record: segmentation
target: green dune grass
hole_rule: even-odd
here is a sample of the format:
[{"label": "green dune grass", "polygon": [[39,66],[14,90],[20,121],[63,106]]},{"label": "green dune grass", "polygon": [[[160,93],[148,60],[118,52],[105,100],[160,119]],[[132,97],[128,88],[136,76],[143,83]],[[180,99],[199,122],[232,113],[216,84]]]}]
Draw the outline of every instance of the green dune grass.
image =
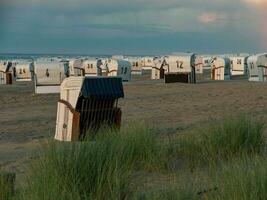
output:
[{"label": "green dune grass", "polygon": [[[69,200],[92,199],[180,199],[264,199],[267,195],[267,163],[265,147],[264,123],[244,115],[236,117],[229,117],[219,121],[212,121],[209,126],[197,128],[193,132],[185,132],[177,134],[173,138],[165,139],[156,134],[153,130],[142,124],[137,124],[125,127],[120,130],[114,130],[102,129],[94,139],[88,139],[82,142],[68,143],[63,143],[51,141],[44,145],[40,150],[40,157],[34,161],[28,171],[26,182],[19,187],[13,199],[32,200],[43,200],[64,199]],[[0,194],[7,194],[1,199],[10,197],[9,193],[5,191],[4,185],[0,183]]]}]

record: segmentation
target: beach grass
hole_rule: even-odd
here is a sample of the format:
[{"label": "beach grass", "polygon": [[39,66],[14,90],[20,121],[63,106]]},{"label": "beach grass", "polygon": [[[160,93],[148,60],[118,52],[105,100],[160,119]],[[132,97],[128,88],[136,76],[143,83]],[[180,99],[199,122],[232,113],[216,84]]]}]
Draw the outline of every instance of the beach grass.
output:
[{"label": "beach grass", "polygon": [[24,199],[81,199],[124,199],[129,193],[130,179],[134,170],[144,169],[149,170],[155,170],[159,168],[161,164],[159,161],[161,160],[159,148],[154,136],[148,128],[137,126],[120,129],[120,131],[114,130],[102,130],[98,137],[93,140],[87,140],[82,142],[72,143],[66,143],[50,142],[42,154],[39,160],[34,163],[30,171],[31,173],[28,180],[28,186],[25,190],[24,194],[22,195]]},{"label": "beach grass", "polygon": [[234,157],[238,157],[244,154],[259,154],[264,151],[265,147],[264,124],[262,121],[253,119],[251,116],[245,115],[234,116],[227,117],[222,120],[212,120],[210,124],[206,127],[202,127],[195,130],[193,134],[184,135],[177,140],[175,153],[177,152],[178,157],[182,158],[193,166],[205,163],[211,165],[216,165],[220,161],[224,160],[225,161],[230,159]]},{"label": "beach grass", "polygon": [[39,158],[34,160],[28,171],[26,183],[20,189],[15,198],[24,200],[77,199],[139,199],[207,199],[264,199],[267,195],[267,164],[264,133],[265,127],[263,122],[246,115],[226,117],[220,121],[213,121],[207,126],[198,128],[191,132],[183,132],[168,140],[163,140],[150,128],[143,124],[139,124],[123,127],[119,130],[101,129],[95,138],[88,138],[82,142],[65,143],[49,141],[40,148]]}]

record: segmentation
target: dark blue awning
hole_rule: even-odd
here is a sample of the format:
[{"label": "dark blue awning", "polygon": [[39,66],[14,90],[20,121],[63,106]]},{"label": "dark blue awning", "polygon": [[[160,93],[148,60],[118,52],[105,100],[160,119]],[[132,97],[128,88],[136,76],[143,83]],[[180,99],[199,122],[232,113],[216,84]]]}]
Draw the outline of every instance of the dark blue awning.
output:
[{"label": "dark blue awning", "polygon": [[85,79],[83,83],[81,91],[81,95],[85,98],[110,99],[114,99],[123,98],[124,96],[123,86],[122,83],[122,79],[118,77],[85,77]]}]

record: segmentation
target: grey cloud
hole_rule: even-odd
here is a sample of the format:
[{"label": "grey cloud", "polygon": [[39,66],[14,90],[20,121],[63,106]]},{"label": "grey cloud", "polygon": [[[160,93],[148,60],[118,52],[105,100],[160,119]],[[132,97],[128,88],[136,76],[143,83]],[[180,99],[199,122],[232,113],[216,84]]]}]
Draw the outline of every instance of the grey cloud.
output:
[{"label": "grey cloud", "polygon": [[[95,46],[106,49],[114,44],[118,50],[119,38],[125,42],[120,47],[127,49],[140,48],[141,44],[148,44],[146,48],[149,49],[156,48],[155,43],[160,45],[165,44],[172,47],[172,42],[178,42],[184,47],[188,46],[191,47],[205,45],[208,40],[208,36],[215,42],[204,47],[201,49],[214,49],[217,44],[221,48],[228,49],[222,41],[217,41],[216,36],[226,40],[234,42],[242,39],[246,40],[250,39],[254,41],[258,34],[255,27],[259,24],[255,23],[256,16],[247,14],[252,12],[242,0],[165,0],[65,0],[0,0],[0,24],[4,31],[0,32],[0,41],[7,46],[7,41],[9,41],[9,48],[12,46],[18,49],[23,49],[23,47],[33,50],[38,48],[38,44],[42,46],[43,50],[57,47],[57,51],[61,51],[59,45],[69,49],[72,44],[77,49],[87,49],[82,40],[88,47]],[[210,21],[213,23],[200,23],[199,18],[208,13],[213,13],[221,15],[217,20]],[[193,33],[187,35],[198,38],[200,41],[190,41],[190,38],[185,36],[188,32]],[[232,47],[229,41],[228,48]],[[38,40],[47,41],[42,43]],[[201,37],[196,37],[196,35],[201,35]],[[258,45],[257,40],[254,45]],[[238,44],[239,48],[243,45]],[[21,41],[29,41],[25,43]]]},{"label": "grey cloud", "polygon": [[236,0],[235,2],[228,0],[196,0],[168,0],[164,1],[160,0],[74,0],[22,0],[3,0],[2,7],[15,8],[23,8],[30,7],[36,9],[48,9],[55,12],[71,12],[69,13],[85,12],[97,14],[103,13],[116,12],[123,12],[143,10],[163,10],[175,8],[183,8],[206,9],[234,9],[243,5],[241,0]]}]

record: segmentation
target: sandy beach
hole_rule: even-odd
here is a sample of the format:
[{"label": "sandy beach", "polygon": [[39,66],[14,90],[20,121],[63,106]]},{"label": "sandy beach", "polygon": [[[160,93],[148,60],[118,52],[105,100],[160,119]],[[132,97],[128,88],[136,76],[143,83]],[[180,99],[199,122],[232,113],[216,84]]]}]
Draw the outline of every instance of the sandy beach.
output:
[{"label": "sandy beach", "polygon": [[[258,118],[266,118],[267,92],[267,85],[263,83],[252,83],[245,80],[241,80],[217,82],[207,81],[193,85],[177,83],[171,84],[165,84],[161,81],[144,80],[142,77],[134,77],[133,81],[124,84],[125,99],[120,99],[119,104],[122,109],[123,115],[122,124],[134,122],[145,122],[159,131],[174,133],[195,127],[216,118],[221,118],[229,114],[245,113],[249,113]],[[33,158],[34,153],[42,141],[53,138],[55,129],[57,107],[57,103],[60,94],[34,95],[34,84],[30,82],[22,82],[11,85],[0,85],[0,169],[6,171],[13,171],[17,173],[18,177],[24,172],[24,168]]]}]

